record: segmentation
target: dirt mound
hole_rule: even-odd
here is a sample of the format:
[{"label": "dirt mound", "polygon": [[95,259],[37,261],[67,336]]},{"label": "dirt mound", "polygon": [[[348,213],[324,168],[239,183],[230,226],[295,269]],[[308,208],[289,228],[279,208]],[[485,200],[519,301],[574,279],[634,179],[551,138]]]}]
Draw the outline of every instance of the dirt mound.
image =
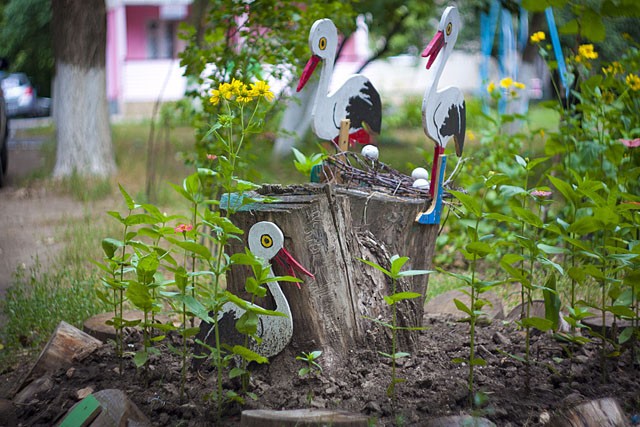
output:
[{"label": "dirt mound", "polygon": [[[421,425],[428,419],[438,416],[470,413],[467,389],[468,366],[452,363],[453,358],[468,356],[468,325],[455,322],[446,317],[430,317],[420,339],[420,350],[402,362],[398,375],[406,380],[397,386],[398,417],[394,416],[390,400],[386,393],[391,377],[391,368],[387,360],[372,351],[361,352],[354,349],[348,365],[331,372],[326,371],[316,378],[298,378],[298,370],[304,365],[294,359],[299,352],[314,350],[289,348],[277,357],[289,362],[256,367],[249,389],[258,396],[257,400],[248,399],[243,407],[235,405],[225,413],[221,425],[239,425],[241,409],[335,408],[366,414],[380,425]],[[531,338],[531,357],[534,362],[529,368],[510,355],[523,356],[525,335],[514,326],[495,321],[491,325],[479,326],[477,338],[477,354],[487,361],[487,365],[476,369],[477,388],[487,394],[487,401],[478,412],[501,427],[544,425],[555,411],[591,399],[603,397],[616,397],[629,418],[640,411],[639,368],[632,363],[630,351],[624,351],[620,357],[607,360],[609,382],[602,383],[597,342],[574,348],[555,340],[551,335],[539,334]],[[49,389],[34,396],[28,403],[15,408],[16,421],[24,425],[54,425],[78,399],[77,392],[89,386],[95,391],[113,388],[123,390],[156,426],[185,425],[196,426],[215,425],[215,409],[208,396],[214,389],[214,372],[206,367],[197,372],[189,371],[184,400],[180,400],[180,358],[163,348],[162,355],[152,358],[148,373],[135,369],[131,360],[126,360],[123,376],[118,374],[118,361],[110,345],[106,345],[70,370],[54,374]],[[27,366],[1,376],[0,397],[5,397]],[[138,336],[132,334],[129,338],[130,349],[134,350],[139,344]],[[239,385],[229,380],[224,387],[234,389]]]}]

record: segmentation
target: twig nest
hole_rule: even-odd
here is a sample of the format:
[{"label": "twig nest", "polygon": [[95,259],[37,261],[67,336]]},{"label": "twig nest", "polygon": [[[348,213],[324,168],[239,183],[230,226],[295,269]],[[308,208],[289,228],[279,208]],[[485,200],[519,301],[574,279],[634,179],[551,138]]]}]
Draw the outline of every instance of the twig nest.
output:
[{"label": "twig nest", "polygon": [[378,160],[379,156],[379,151],[377,147],[373,145],[366,145],[362,148],[361,153],[364,157],[369,159],[372,160]]},{"label": "twig nest", "polygon": [[420,189],[428,189],[430,185],[427,179],[419,178],[415,180],[412,186],[415,188]]},{"label": "twig nest", "polygon": [[[428,180],[429,178],[429,173],[426,169],[421,167],[417,167],[412,171],[411,176],[414,180],[422,179],[424,180]],[[415,184],[414,187],[416,187]]]}]

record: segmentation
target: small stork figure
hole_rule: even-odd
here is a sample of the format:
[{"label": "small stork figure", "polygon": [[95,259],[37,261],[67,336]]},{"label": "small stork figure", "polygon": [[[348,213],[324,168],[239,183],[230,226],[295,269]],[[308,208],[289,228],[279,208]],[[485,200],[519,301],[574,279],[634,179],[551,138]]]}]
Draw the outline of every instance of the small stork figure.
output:
[{"label": "small stork figure", "polygon": [[350,120],[349,137],[350,142],[356,141],[364,145],[371,143],[371,134],[379,134],[381,127],[381,101],[378,93],[369,80],[364,76],[359,74],[351,75],[343,85],[331,93],[328,92],[333,72],[336,52],[338,44],[338,31],[331,19],[320,19],[314,23],[310,31],[309,44],[312,54],[303,71],[297,89],[298,93],[305,86],[320,61],[322,65],[319,84],[315,97],[312,113],[312,127],[315,133],[319,138],[332,141],[337,144],[342,120],[346,119]]},{"label": "small stork figure", "polygon": [[460,18],[457,8],[451,6],[446,8],[441,18],[437,32],[425,49],[421,56],[428,58],[426,69],[431,70],[432,65],[436,62],[436,68],[429,73],[426,89],[422,105],[423,128],[427,137],[435,142],[435,146],[431,177],[430,192],[432,199],[432,204],[426,212],[418,214],[416,221],[425,224],[436,224],[440,222],[440,214],[442,206],[442,186],[446,161],[444,150],[449,139],[453,137],[457,155],[461,156],[464,144],[466,125],[466,114],[464,96],[458,87],[448,87],[438,91],[438,82],[448,58],[454,47],[460,28]]},{"label": "small stork figure", "polygon": [[[251,339],[250,349],[265,357],[271,357],[280,353],[289,343],[293,335],[293,321],[290,306],[278,282],[274,281],[267,283],[267,287],[272,296],[275,303],[275,311],[282,313],[286,316],[274,316],[258,315],[259,321],[256,335],[261,338],[260,345]],[[294,269],[314,279],[313,274],[308,271],[290,255],[284,247],[284,237],[280,228],[272,222],[262,221],[253,225],[248,234],[248,246],[252,253],[269,263],[272,259],[287,268],[290,275],[295,275]],[[229,345],[244,344],[244,336],[236,330],[235,324],[246,311],[233,303],[228,302],[223,305],[218,317],[218,323],[220,334],[220,341]],[[214,344],[212,333],[214,329],[212,324],[203,322],[200,327],[198,338],[209,344]],[[270,267],[270,277],[274,277],[272,269]]]}]

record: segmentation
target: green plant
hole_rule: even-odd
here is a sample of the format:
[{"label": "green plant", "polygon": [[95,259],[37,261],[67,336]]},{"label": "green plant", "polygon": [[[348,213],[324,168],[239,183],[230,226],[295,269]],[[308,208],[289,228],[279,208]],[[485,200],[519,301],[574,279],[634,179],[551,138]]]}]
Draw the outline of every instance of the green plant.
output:
[{"label": "green plant", "polygon": [[463,256],[470,262],[468,275],[450,272],[440,269],[438,270],[465,283],[469,290],[463,291],[471,297],[468,305],[458,299],[454,299],[454,305],[468,316],[463,321],[468,322],[470,327],[469,338],[469,358],[457,358],[452,361],[455,363],[468,363],[468,396],[471,407],[473,406],[475,393],[474,388],[474,381],[475,366],[485,366],[486,360],[476,356],[476,326],[479,316],[483,314],[482,309],[488,302],[481,298],[481,294],[491,289],[503,281],[486,281],[478,278],[478,262],[495,251],[490,241],[493,235],[483,235],[480,230],[480,223],[489,216],[483,209],[488,190],[506,180],[506,176],[499,174],[494,174],[484,179],[483,190],[479,200],[473,195],[452,191],[455,198],[460,201],[471,221],[465,224],[468,242],[462,250]]},{"label": "green plant", "polygon": [[302,352],[300,356],[296,356],[296,360],[302,361],[308,365],[302,368],[297,372],[300,377],[310,376],[322,374],[322,368],[317,361],[322,355],[322,351],[316,350],[308,353]]},{"label": "green plant", "polygon": [[28,269],[18,268],[6,293],[0,304],[0,311],[6,320],[0,333],[0,365],[9,366],[5,361],[10,361],[20,349],[25,348],[30,351],[35,351],[48,340],[59,322],[63,320],[79,328],[87,318],[104,310],[106,306],[96,297],[95,290],[96,276],[82,271],[78,271],[65,264],[55,264],[45,271],[37,258],[34,265]]},{"label": "green plant", "polygon": [[[298,374],[300,378],[309,377],[318,377],[322,372],[322,366],[316,361],[322,356],[322,351],[317,350],[310,352],[302,352],[300,356],[296,356],[296,360],[306,363],[305,367],[299,369]],[[312,389],[311,387],[307,394],[307,403],[311,405],[314,395],[313,387]]]},{"label": "green plant", "polygon": [[361,259],[357,259],[381,272],[386,276],[391,279],[391,294],[384,296],[384,301],[392,308],[391,321],[382,321],[378,319],[368,318],[370,320],[386,328],[390,329],[392,337],[391,348],[390,353],[383,352],[379,352],[380,356],[390,359],[392,368],[390,384],[387,389],[387,395],[391,398],[393,407],[396,408],[396,385],[405,381],[398,377],[396,372],[397,366],[397,360],[410,356],[408,352],[398,351],[397,344],[397,339],[398,331],[405,330],[419,330],[423,328],[419,327],[402,327],[397,325],[397,312],[398,308],[397,304],[402,301],[423,297],[420,293],[404,291],[402,292],[397,292],[397,281],[402,278],[420,275],[431,274],[432,270],[411,270],[401,271],[402,267],[409,261],[409,257],[401,257],[398,255],[393,255],[390,259],[390,268],[387,269],[371,261]]},{"label": "green plant", "polygon": [[321,165],[324,159],[325,155],[322,153],[315,153],[309,156],[308,157],[294,147],[292,151],[295,157],[294,163],[295,167],[299,172],[308,177],[311,177],[312,169],[316,166]]}]

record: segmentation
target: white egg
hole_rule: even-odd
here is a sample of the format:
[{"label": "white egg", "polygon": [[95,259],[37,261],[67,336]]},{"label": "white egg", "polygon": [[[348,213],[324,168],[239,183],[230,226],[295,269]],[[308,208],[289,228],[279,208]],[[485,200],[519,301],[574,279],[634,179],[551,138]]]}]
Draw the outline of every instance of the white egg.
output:
[{"label": "white egg", "polygon": [[419,167],[417,168],[416,168],[412,171],[411,176],[414,179],[421,179],[428,180],[429,178],[429,173],[425,168]]},{"label": "white egg", "polygon": [[377,160],[379,156],[379,151],[377,147],[373,145],[366,145],[361,149],[361,154],[365,157],[371,160]]},{"label": "white egg", "polygon": [[430,185],[428,181],[427,180],[422,178],[419,178],[414,181],[413,186],[414,188],[423,189],[429,189]]}]

